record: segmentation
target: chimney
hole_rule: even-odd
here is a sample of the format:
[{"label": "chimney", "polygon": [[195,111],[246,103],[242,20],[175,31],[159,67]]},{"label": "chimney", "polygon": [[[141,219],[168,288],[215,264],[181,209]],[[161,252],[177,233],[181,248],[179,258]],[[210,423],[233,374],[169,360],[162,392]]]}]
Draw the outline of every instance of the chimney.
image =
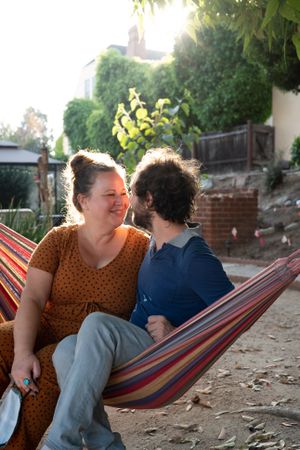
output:
[{"label": "chimney", "polygon": [[138,29],[136,25],[135,25],[129,29],[129,39],[126,54],[129,57],[138,57],[142,59],[146,59],[146,52],[144,35],[140,37],[138,31]]}]

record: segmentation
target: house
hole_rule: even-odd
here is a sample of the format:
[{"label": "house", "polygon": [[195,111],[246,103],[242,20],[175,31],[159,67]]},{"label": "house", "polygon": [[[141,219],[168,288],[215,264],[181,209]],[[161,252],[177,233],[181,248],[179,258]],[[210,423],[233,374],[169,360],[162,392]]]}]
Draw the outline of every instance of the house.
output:
[{"label": "house", "polygon": [[[107,47],[107,50],[112,49],[119,51],[122,55],[130,57],[130,58],[137,57],[143,60],[152,61],[160,61],[167,53],[155,50],[146,49],[145,39],[139,37],[137,26],[132,26],[129,31],[129,38],[127,46],[117,45],[113,44]],[[81,71],[77,88],[75,93],[75,97],[80,98],[92,99],[95,85],[95,81],[97,64],[97,59],[95,58],[85,65]]]},{"label": "house", "polygon": [[290,149],[295,137],[300,136],[300,94],[297,95],[291,92],[284,92],[273,86],[272,99],[272,113],[271,124],[275,129],[275,153],[279,159],[290,160]]}]

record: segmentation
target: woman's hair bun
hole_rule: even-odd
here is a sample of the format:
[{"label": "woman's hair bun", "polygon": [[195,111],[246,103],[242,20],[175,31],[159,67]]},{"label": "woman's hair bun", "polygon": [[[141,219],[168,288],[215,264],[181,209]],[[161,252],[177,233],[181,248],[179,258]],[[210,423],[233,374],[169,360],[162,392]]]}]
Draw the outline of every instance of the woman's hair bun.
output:
[{"label": "woman's hair bun", "polygon": [[76,178],[77,175],[81,170],[92,162],[91,158],[88,156],[84,150],[81,150],[73,156],[70,161],[70,166],[74,176]]}]

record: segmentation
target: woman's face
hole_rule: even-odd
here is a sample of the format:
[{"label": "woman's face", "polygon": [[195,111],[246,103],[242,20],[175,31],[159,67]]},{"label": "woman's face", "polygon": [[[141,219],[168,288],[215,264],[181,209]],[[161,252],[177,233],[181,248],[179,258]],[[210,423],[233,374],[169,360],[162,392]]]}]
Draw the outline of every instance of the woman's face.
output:
[{"label": "woman's face", "polygon": [[109,225],[116,227],[120,226],[124,221],[129,205],[128,193],[124,181],[120,175],[115,172],[104,172],[98,174],[88,196],[81,196],[80,201],[85,219],[90,219],[106,226]]}]

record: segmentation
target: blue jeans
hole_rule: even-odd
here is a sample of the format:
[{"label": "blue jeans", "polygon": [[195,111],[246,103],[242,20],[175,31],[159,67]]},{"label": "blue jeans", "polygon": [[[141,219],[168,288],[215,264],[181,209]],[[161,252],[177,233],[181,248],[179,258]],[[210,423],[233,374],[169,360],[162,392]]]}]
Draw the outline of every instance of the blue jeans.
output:
[{"label": "blue jeans", "polygon": [[144,330],[120,318],[102,313],[96,312],[89,315],[83,322],[77,335],[67,336],[58,346],[53,356],[53,360],[61,390],[51,427],[45,443],[52,450],[81,450],[84,443],[89,450],[124,450],[125,448],[118,433],[112,433],[102,400],[102,393],[107,383],[112,369],[128,361],[154,343],[149,334]]}]

